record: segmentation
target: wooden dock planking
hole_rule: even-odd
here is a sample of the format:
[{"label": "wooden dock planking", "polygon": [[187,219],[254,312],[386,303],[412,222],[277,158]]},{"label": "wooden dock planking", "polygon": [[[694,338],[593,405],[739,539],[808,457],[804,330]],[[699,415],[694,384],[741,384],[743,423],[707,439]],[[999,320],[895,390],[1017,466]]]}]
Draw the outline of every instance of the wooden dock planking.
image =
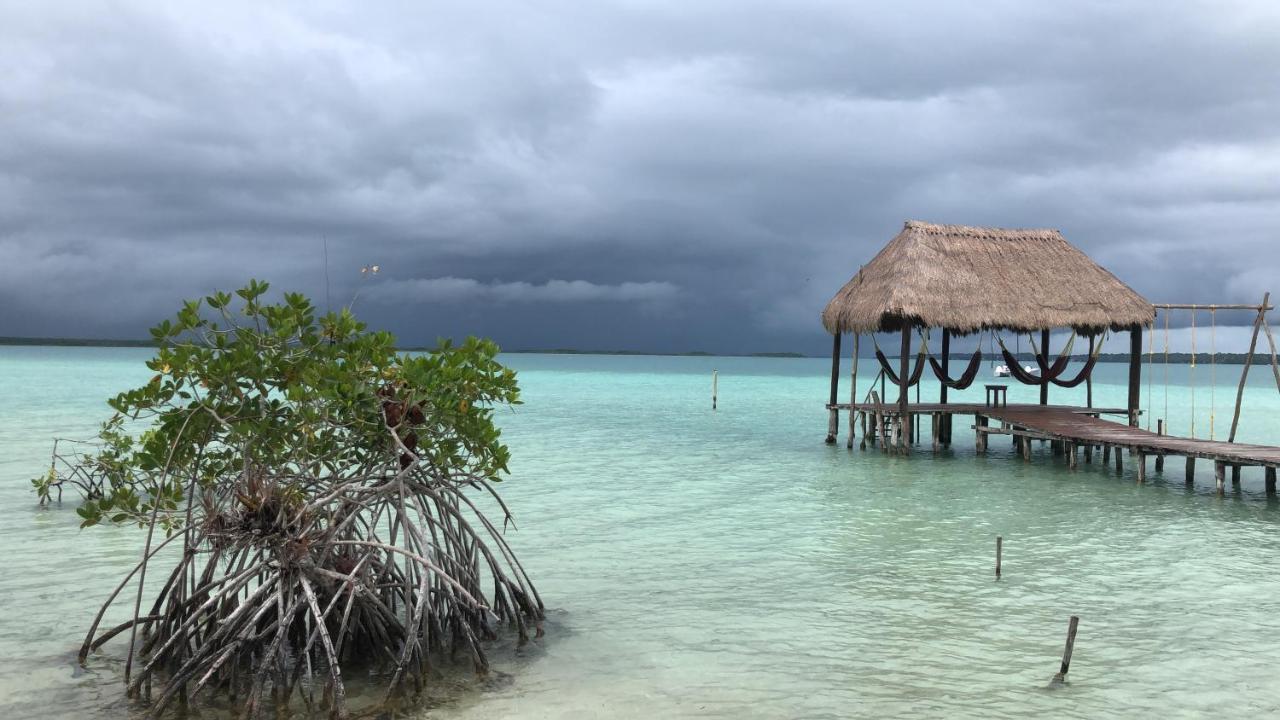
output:
[{"label": "wooden dock planking", "polygon": [[[1136,458],[1146,456],[1180,455],[1189,459],[1204,458],[1224,465],[1280,468],[1280,447],[1256,445],[1179,437],[1153,432],[1129,425],[1102,419],[1100,415],[1127,416],[1128,410],[1120,408],[1090,408],[1075,406],[1008,405],[995,407],[982,404],[936,404],[912,404],[911,412],[944,415],[974,415],[985,420],[975,423],[979,435],[1006,434],[1088,447],[1127,448]],[[896,414],[898,406],[879,403],[840,404],[840,409],[879,414],[882,418]],[[998,421],[1002,427],[987,426],[986,419]],[[979,445],[985,450],[985,439]],[[1188,473],[1194,465],[1188,462]]]}]

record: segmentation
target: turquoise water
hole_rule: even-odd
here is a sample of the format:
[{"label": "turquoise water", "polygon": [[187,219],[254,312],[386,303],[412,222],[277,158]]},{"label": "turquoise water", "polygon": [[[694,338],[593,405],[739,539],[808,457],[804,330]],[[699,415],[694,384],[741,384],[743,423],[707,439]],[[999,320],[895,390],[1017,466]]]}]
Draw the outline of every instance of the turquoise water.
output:
[{"label": "turquoise water", "polygon": [[[1143,486],[1096,463],[1071,472],[1043,446],[1028,465],[1013,459],[1007,438],[995,439],[988,457],[975,457],[968,422],[955,422],[955,447],[934,459],[927,443],[906,459],[843,447],[824,446],[828,364],[823,360],[514,355],[504,360],[519,370],[526,404],[500,417],[514,455],[512,479],[501,487],[520,524],[511,539],[550,608],[549,635],[534,649],[496,652],[496,675],[422,714],[434,718],[706,717],[710,718],[933,717],[1268,716],[1280,712],[1280,503],[1264,494],[1260,469],[1245,468],[1242,484],[1219,499],[1213,492],[1211,466],[1203,461],[1195,487],[1184,486],[1181,459]],[[107,412],[104,397],[148,378],[142,349],[0,348],[0,545],[6,556],[0,586],[0,717],[122,717],[137,713],[121,701],[119,643],[78,671],[73,653],[98,603],[141,549],[141,533],[117,527],[78,531],[72,503],[41,511],[27,481],[46,467],[52,436],[87,437]],[[1280,443],[1280,398],[1268,367],[1254,368],[1239,430],[1240,441]],[[1168,393],[1173,432],[1187,433],[1191,396],[1187,367],[1176,367]],[[1082,618],[1068,687],[1048,692],[1071,614]],[[1239,367],[1219,367],[1214,431],[1225,436]],[[1102,364],[1094,402],[1123,405],[1126,367]],[[1209,366],[1196,369],[1197,431],[1209,428]],[[993,581],[994,536],[1004,536],[1004,579]],[[1163,368],[1157,364],[1151,404],[1164,416]],[[720,410],[710,411],[711,369],[719,369]],[[1053,401],[1081,402],[1084,390],[1053,389]],[[1011,402],[1034,400],[1036,389],[1013,387]],[[981,402],[981,388],[952,398]],[[863,362],[863,388],[874,367]]]}]

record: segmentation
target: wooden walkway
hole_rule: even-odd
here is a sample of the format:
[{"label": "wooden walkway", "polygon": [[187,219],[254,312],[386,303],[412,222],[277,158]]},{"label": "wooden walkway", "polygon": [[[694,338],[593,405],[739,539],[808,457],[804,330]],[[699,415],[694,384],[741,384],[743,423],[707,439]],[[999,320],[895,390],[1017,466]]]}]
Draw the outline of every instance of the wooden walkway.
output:
[{"label": "wooden walkway", "polygon": [[[1165,455],[1186,457],[1186,480],[1192,483],[1196,458],[1215,462],[1215,477],[1219,491],[1223,491],[1227,466],[1231,468],[1233,481],[1238,481],[1241,466],[1264,466],[1267,492],[1274,493],[1276,488],[1276,470],[1280,465],[1280,447],[1234,443],[1170,436],[1104,419],[1100,415],[1128,416],[1125,409],[1069,406],[1011,405],[994,407],[978,404],[920,404],[908,407],[912,415],[931,418],[934,449],[950,440],[950,418],[956,415],[973,415],[977,450],[985,453],[990,435],[1011,435],[1017,450],[1026,459],[1030,459],[1030,441],[1034,439],[1051,442],[1056,455],[1066,455],[1070,468],[1078,467],[1078,451],[1083,450],[1086,462],[1091,462],[1095,447],[1103,452],[1102,462],[1109,463],[1113,450],[1117,471],[1123,470],[1123,451],[1127,449],[1136,465],[1139,483],[1146,480],[1147,457],[1155,458],[1156,471],[1163,471]],[[892,443],[897,422],[898,406],[880,403],[827,406],[862,418],[863,445],[879,441],[886,448]]]}]

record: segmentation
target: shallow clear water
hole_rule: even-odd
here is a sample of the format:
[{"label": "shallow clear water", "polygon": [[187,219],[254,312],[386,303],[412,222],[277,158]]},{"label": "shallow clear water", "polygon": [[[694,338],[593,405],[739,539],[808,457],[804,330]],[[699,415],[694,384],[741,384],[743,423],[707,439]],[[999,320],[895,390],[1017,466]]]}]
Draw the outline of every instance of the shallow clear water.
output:
[{"label": "shallow clear water", "polygon": [[[501,487],[520,524],[512,540],[550,608],[549,635],[537,648],[496,654],[497,678],[423,714],[437,718],[725,717],[934,717],[1265,716],[1280,713],[1280,531],[1280,504],[1263,493],[1261,470],[1250,468],[1223,499],[1213,494],[1211,464],[1202,461],[1196,486],[1184,486],[1181,458],[1143,486],[1096,463],[1071,472],[1043,446],[1029,465],[1012,458],[1007,438],[994,439],[988,457],[975,457],[969,423],[956,420],[954,449],[933,457],[926,444],[907,459],[843,448],[823,445],[828,365],[822,360],[514,355],[504,360],[519,370],[526,404],[500,417],[514,455],[512,479]],[[86,437],[106,415],[105,397],[148,378],[142,349],[0,348],[0,636],[0,714],[4,717],[124,717],[131,711],[120,699],[118,644],[79,672],[73,654],[99,602],[141,550],[142,534],[126,527],[78,530],[72,503],[41,511],[27,481],[46,467],[52,436]],[[1238,439],[1280,443],[1280,400],[1268,367],[1253,368]],[[1168,412],[1174,433],[1187,433],[1191,396],[1186,367],[1173,367]],[[1071,613],[1082,618],[1068,687],[1049,692]],[[1217,371],[1215,433],[1226,435],[1239,366]],[[1123,405],[1125,366],[1101,365],[1094,403]],[[1196,369],[1197,431],[1209,428],[1209,366]],[[1152,394],[1157,417],[1165,415],[1164,369],[1157,363]],[[993,581],[994,536],[1004,536],[1004,579]],[[711,369],[720,371],[720,409],[709,410]],[[1052,389],[1053,401],[1081,402],[1084,390]],[[1033,401],[1037,390],[1013,386],[1009,401]],[[952,398],[981,402],[981,387]],[[874,368],[863,362],[863,389]]]}]

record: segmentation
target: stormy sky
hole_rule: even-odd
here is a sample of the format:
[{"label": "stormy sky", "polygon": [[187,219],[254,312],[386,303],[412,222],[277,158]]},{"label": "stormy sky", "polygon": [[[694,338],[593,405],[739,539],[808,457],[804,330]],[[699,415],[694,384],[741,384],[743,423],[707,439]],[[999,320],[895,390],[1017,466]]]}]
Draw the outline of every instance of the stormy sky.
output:
[{"label": "stormy sky", "polygon": [[[186,297],[238,286],[251,276],[325,300],[325,242],[333,306],[356,300],[357,313],[415,343],[471,333],[489,335],[511,349],[546,348],[822,352],[828,347],[817,317],[834,291],[910,219],[978,225],[1055,228],[1154,302],[1255,302],[1280,279],[1280,8],[1274,0],[1193,2],[852,2],[845,0],[613,2],[0,2],[0,335],[138,337]],[[360,267],[374,262],[380,275],[361,281]]]}]

